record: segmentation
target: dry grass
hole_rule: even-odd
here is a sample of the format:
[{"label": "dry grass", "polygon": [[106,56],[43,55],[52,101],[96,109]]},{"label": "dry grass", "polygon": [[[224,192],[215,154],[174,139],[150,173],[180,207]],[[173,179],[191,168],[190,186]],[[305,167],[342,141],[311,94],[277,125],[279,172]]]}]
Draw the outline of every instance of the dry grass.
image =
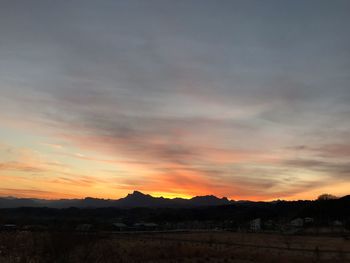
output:
[{"label": "dry grass", "polygon": [[[349,255],[341,252],[345,250],[350,250],[350,242],[339,238],[303,237],[255,234],[223,233],[168,234],[136,235],[108,235],[57,233],[41,233],[18,232],[14,233],[0,233],[0,263],[76,263],[80,262],[93,263],[136,262],[151,262],[155,263],[172,262],[179,262],[190,263],[194,262],[239,263],[300,263],[304,262],[341,263],[350,262]],[[323,253],[321,249],[329,249],[339,251],[339,253]],[[308,248],[313,252],[296,251],[292,248]],[[265,246],[278,246],[284,249],[270,249]],[[253,245],[257,247],[238,246],[237,243]]]}]

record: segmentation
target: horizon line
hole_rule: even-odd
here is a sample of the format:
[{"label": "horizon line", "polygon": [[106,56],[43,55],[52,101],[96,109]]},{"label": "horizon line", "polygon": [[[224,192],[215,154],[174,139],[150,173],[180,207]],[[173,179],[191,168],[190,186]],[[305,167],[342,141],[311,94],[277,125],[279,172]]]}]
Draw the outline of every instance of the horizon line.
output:
[{"label": "horizon line", "polygon": [[[9,196],[0,196],[0,198],[26,199],[30,199],[45,200],[49,201],[70,200],[82,200],[90,198],[94,199],[105,200],[111,200],[113,201],[122,199],[137,192],[142,194],[146,196],[150,196],[154,198],[161,198],[173,200],[174,199],[181,199],[190,200],[196,197],[200,197],[213,196],[219,199],[223,199],[225,198],[230,201],[241,202],[239,201],[260,202],[264,202],[285,201],[313,201],[317,200],[317,196],[315,199],[282,199],[278,198],[274,199],[256,200],[244,199],[231,199],[225,196],[221,197],[217,196],[213,194],[197,195],[189,197],[182,197],[178,196],[174,197],[167,197],[154,195],[142,192],[138,190],[134,190],[130,193],[129,193],[123,197],[115,198],[116,199],[110,198],[104,198],[88,196],[83,197],[61,198],[45,198],[31,197]],[[336,199],[338,199],[346,196],[348,195],[343,195],[345,196],[336,197]]]}]

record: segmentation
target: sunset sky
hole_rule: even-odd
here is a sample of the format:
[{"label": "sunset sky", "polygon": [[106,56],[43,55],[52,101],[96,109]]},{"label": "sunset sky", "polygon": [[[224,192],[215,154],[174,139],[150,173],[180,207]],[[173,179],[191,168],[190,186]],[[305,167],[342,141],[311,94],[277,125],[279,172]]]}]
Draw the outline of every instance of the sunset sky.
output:
[{"label": "sunset sky", "polygon": [[158,196],[179,197],[212,194],[237,200],[312,199],[325,192],[340,196],[350,193],[350,1],[326,0],[237,0],[217,1],[193,0],[87,1],[5,0],[0,2],[0,196],[50,198],[80,198],[88,196],[103,198],[119,198],[134,190]]}]

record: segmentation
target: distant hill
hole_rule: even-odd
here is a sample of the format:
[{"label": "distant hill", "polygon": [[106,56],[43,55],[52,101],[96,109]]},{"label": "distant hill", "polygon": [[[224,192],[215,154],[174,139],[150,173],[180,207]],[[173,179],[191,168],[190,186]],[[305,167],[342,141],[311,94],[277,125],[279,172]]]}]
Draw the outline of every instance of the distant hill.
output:
[{"label": "distant hill", "polygon": [[123,198],[115,200],[109,199],[101,199],[89,197],[82,199],[64,199],[54,200],[36,199],[24,198],[6,197],[0,198],[0,208],[34,207],[66,208],[72,207],[83,208],[97,208],[110,207],[123,208],[146,207],[190,207],[213,206],[232,204],[235,201],[231,201],[226,198],[227,197],[221,198],[211,195],[203,196],[197,196],[190,199],[176,198],[173,199],[161,197],[154,197],[150,195],[141,193],[140,191],[135,191]]},{"label": "distant hill", "polygon": [[350,201],[350,195],[346,195],[346,196],[339,198],[339,200],[346,201]]},{"label": "distant hill", "polygon": [[8,223],[21,225],[26,224],[43,224],[54,228],[61,227],[74,227],[79,223],[108,224],[118,221],[131,225],[137,222],[154,222],[160,224],[168,223],[170,224],[182,222],[217,222],[221,227],[225,225],[234,228],[240,225],[247,226],[248,221],[259,218],[264,222],[271,220],[277,224],[285,225],[293,219],[310,217],[314,219],[314,226],[330,226],[335,221],[340,221],[350,230],[350,197],[327,200],[274,201],[270,202],[230,201],[224,198],[218,198],[214,196],[201,196],[190,199],[153,197],[136,191],[118,200],[108,200],[91,198],[51,201],[36,199],[1,198],[1,206],[7,205],[13,208],[0,208],[0,224]]}]

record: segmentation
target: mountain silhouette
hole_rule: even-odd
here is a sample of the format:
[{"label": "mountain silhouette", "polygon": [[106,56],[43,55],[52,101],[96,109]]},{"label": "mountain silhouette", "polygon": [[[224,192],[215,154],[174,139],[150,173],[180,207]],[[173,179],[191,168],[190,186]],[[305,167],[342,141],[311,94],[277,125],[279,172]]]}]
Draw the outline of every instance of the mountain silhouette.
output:
[{"label": "mountain silhouette", "polygon": [[232,202],[225,198],[219,198],[215,196],[211,195],[205,196],[197,196],[190,199],[176,198],[173,199],[161,197],[154,197],[135,190],[132,194],[128,194],[126,197],[115,201],[116,206],[123,207],[172,207],[176,206],[177,207],[183,207],[188,206],[192,207],[199,206],[210,206],[230,204]]},{"label": "mountain silhouette", "polygon": [[154,197],[148,194],[145,194],[139,191],[135,191],[127,196],[116,200],[108,199],[103,199],[88,197],[81,199],[70,199],[48,200],[42,199],[20,198],[8,197],[0,198],[0,208],[32,207],[41,207],[64,208],[72,207],[85,208],[115,207],[120,208],[147,207],[191,207],[208,206],[227,205],[233,202],[224,197],[225,198],[219,198],[213,195],[197,196],[190,199],[178,198],[173,198],[173,199],[161,197]]}]

